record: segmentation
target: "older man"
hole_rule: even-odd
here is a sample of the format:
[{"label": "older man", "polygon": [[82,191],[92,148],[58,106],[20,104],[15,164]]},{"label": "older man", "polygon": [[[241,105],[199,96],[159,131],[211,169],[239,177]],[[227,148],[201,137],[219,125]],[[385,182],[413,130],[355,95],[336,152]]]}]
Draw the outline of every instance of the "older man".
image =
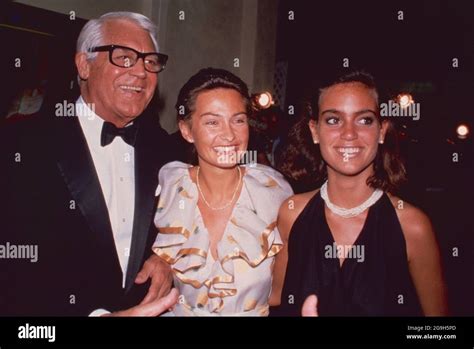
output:
[{"label": "older man", "polygon": [[159,53],[153,23],[143,15],[126,12],[108,13],[86,24],[78,38],[76,59],[81,95],[75,103],[75,118],[62,109],[59,100],[55,111],[43,112],[40,118],[12,123],[3,129],[1,137],[2,166],[1,189],[3,206],[1,210],[2,242],[10,251],[37,247],[37,262],[11,254],[0,261],[2,275],[5,279],[0,290],[0,315],[100,315],[112,310],[112,315],[156,315],[175,303],[177,296],[175,289],[168,294],[171,278],[168,267],[151,254],[151,244],[157,235],[152,221],[156,202],[158,170],[168,159],[168,135],[158,125],[139,118],[153,97],[160,73],[166,64],[167,56]]}]

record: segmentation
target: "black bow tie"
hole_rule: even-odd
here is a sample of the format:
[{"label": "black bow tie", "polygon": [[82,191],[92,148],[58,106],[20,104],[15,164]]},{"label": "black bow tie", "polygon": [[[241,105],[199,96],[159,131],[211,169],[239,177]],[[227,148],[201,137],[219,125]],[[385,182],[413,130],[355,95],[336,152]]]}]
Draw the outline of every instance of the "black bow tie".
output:
[{"label": "black bow tie", "polygon": [[137,131],[137,127],[135,123],[129,126],[122,128],[118,128],[113,124],[109,122],[104,122],[101,134],[101,146],[106,146],[114,140],[116,136],[120,136],[128,145],[134,146],[136,138]]}]

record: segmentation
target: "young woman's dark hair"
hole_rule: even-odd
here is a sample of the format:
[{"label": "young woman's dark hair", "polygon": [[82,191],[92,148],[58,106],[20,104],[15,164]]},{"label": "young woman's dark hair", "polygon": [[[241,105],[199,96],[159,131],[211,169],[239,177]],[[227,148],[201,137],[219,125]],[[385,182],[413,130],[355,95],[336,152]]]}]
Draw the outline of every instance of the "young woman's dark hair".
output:
[{"label": "young woman's dark hair", "polygon": [[[341,76],[331,82],[322,85],[317,94],[306,104],[301,118],[292,128],[289,133],[287,147],[277,164],[278,170],[284,174],[295,187],[295,191],[305,191],[317,188],[327,179],[326,165],[321,155],[318,145],[313,144],[308,122],[312,119],[318,122],[320,98],[329,87],[339,84],[350,83],[361,83],[374,92],[377,106],[379,106],[378,93],[374,79],[370,74],[360,71],[355,71]],[[388,125],[384,143],[379,145],[374,162],[374,174],[367,179],[367,184],[374,188],[378,188],[391,193],[395,193],[399,187],[406,179],[406,170],[399,154],[397,131],[391,121],[383,118],[377,113],[379,123],[387,121]],[[297,188],[305,188],[302,190]]]}]

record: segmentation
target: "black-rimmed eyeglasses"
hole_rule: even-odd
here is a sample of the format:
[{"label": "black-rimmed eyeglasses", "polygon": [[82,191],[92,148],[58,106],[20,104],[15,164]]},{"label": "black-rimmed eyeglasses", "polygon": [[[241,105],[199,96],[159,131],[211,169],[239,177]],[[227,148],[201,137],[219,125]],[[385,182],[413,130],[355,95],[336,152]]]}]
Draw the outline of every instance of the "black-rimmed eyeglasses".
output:
[{"label": "black-rimmed eyeglasses", "polygon": [[129,68],[134,66],[140,58],[144,61],[145,70],[154,73],[160,73],[165,67],[168,57],[167,55],[155,52],[142,53],[137,51],[136,50],[125,46],[115,45],[106,45],[104,46],[99,46],[91,48],[88,52],[109,52],[109,60],[111,64],[124,68]]}]

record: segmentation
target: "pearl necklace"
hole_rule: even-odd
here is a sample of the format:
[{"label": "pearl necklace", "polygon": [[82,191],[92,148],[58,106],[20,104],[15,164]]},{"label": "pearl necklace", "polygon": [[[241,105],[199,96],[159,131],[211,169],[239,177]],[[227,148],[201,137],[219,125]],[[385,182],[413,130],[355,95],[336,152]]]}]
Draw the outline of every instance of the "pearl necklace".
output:
[{"label": "pearl necklace", "polygon": [[233,193],[231,200],[223,206],[221,207],[212,207],[206,199],[201,189],[199,182],[199,175],[200,167],[197,168],[196,179],[196,181],[197,187],[202,198],[205,204],[212,210],[223,210],[227,208],[232,204],[234,200],[241,183],[242,177],[240,166],[237,166],[237,167],[239,174],[239,180],[237,185]]},{"label": "pearl necklace", "polygon": [[322,198],[325,202],[327,207],[335,214],[344,218],[349,218],[354,217],[360,214],[367,209],[376,203],[382,196],[384,192],[380,189],[375,189],[371,196],[364,202],[360,205],[353,208],[348,209],[337,206],[333,204],[330,200],[328,196],[327,190],[327,186],[328,180],[321,186],[320,193]]}]

